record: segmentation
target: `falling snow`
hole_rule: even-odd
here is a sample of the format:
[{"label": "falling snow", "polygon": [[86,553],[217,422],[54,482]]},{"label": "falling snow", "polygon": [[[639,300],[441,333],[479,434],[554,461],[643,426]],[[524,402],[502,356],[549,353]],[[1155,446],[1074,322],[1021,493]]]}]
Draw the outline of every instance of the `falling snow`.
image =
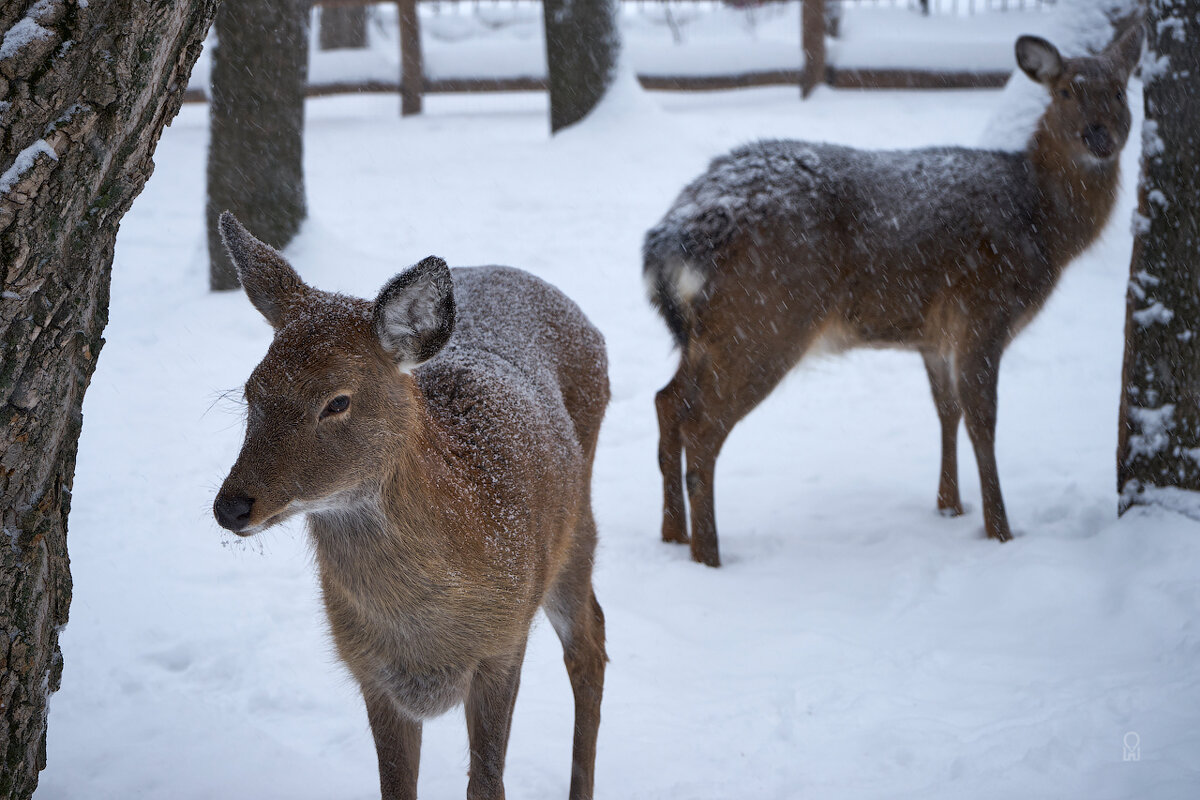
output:
[{"label": "falling snow", "polygon": [[[424,116],[398,120],[394,96],[325,97],[307,104],[306,146],[310,220],[287,254],[312,284],[370,297],[389,276],[431,252],[455,264],[514,263],[546,279],[577,301],[608,339],[613,396],[596,457],[597,595],[608,617],[609,653],[596,797],[666,800],[817,797],[942,800],[1001,797],[1191,800],[1197,772],[1200,526],[1164,510],[1136,509],[1116,520],[1114,457],[1137,139],[1122,156],[1125,177],[1114,222],[1005,356],[997,447],[1017,541],[1001,547],[983,539],[977,474],[965,432],[958,445],[967,514],[947,521],[934,513],[939,431],[920,359],[908,353],[863,350],[800,372],[732,434],[722,456],[720,516],[726,567],[707,571],[657,539],[661,501],[654,394],[671,376],[678,356],[638,288],[640,236],[713,156],[754,138],[786,136],[876,149],[971,145],[1003,103],[997,91],[819,92],[803,104],[788,88],[637,97],[656,113],[616,114],[549,141],[544,95],[429,96]],[[270,342],[271,331],[241,295],[206,292],[203,220],[206,109],[187,105],[157,147],[155,175],[122,223],[116,250],[108,341],[86,398],[72,506],[73,619],[63,634],[64,686],[53,700],[40,798],[378,798],[377,762],[360,695],[333,657],[303,530],[293,523],[232,546],[210,517],[213,492],[242,441],[241,409],[212,403],[221,390],[240,383]],[[511,797],[565,797],[570,778],[571,694],[556,636],[543,619],[531,635],[505,771]],[[424,725],[420,796],[463,797],[469,746],[460,714]],[[1128,733],[1140,734],[1142,761],[1122,761]],[[1131,85],[1136,130],[1142,97]]]}]

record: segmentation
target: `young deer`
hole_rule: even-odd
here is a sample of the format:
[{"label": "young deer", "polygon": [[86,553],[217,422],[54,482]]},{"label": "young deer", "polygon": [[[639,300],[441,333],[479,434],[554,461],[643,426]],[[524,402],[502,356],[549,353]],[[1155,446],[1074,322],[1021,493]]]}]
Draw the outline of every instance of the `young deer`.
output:
[{"label": "young deer", "polygon": [[575,700],[575,727],[570,798],[590,799],[606,657],[604,619],[590,582],[596,535],[589,488],[599,428],[609,397],[604,340],[575,304],[553,287],[526,273],[502,266],[449,270],[441,259],[430,257],[391,280],[373,303],[309,288],[280,256],[225,213],[220,220],[221,233],[249,299],[275,329],[274,341],[245,386],[249,422],[243,447],[213,506],[218,523],[241,536],[255,534],[297,513],[306,513],[331,630],[339,654],[361,686],[378,754],[383,798],[415,798],[422,721],[464,701],[470,742],[469,798],[502,798],[505,755],[529,628],[537,608],[543,607],[562,642]]},{"label": "young deer", "polygon": [[761,401],[819,340],[837,350],[862,345],[913,348],[923,355],[942,429],[942,463],[937,505],[947,515],[963,514],[957,480],[956,437],[963,415],[980,470],[986,534],[999,541],[1011,539],[994,458],[997,374],[1004,347],[1044,304],[1064,268],[1096,238],[1110,216],[1118,183],[1118,157],[1131,127],[1124,87],[1140,52],[1142,30],[1135,26],[1096,57],[1064,59],[1051,43],[1026,35],[1015,42],[1018,65],[1050,92],[1051,100],[1024,154],[942,147],[910,151],[870,152],[832,145],[772,140],[747,145],[713,161],[707,172],[688,185],[644,242],[644,270],[650,295],[682,350],[679,371],[655,397],[660,427],[659,462],[664,481],[663,540],[687,542],[681,453],[685,453],[693,559],[711,566],[720,565],[713,502],[715,459],[732,427]]}]

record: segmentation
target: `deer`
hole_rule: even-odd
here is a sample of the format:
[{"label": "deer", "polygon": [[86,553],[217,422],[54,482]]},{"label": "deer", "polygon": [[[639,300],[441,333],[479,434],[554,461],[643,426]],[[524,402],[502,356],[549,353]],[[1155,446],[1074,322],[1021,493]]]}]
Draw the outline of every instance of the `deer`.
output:
[{"label": "deer", "polygon": [[224,212],[219,230],[250,302],[274,328],[273,341],[245,385],[248,424],[240,453],[214,500],[214,516],[221,526],[243,538],[304,513],[335,650],[361,688],[378,758],[381,794],[385,800],[415,799],[423,720],[464,705],[470,748],[467,798],[503,798],[505,757],[526,644],[535,612],[542,607],[561,641],[574,699],[575,724],[569,798],[591,799],[606,657],[604,615],[591,585],[597,535],[589,490],[600,425],[610,396],[604,340],[576,304],[544,280],[511,267],[452,268],[432,255],[390,279],[372,302],[308,287],[284,258]]},{"label": "deer", "polygon": [[941,429],[941,470],[936,507],[947,517],[964,514],[958,486],[957,432],[964,417],[980,475],[985,534],[1002,543],[1011,539],[994,453],[999,364],[1006,346],[1043,306],[1065,268],[1099,236],[1114,207],[1119,179],[1119,157],[1132,123],[1124,88],[1141,52],[1142,27],[1134,24],[1099,54],[1066,59],[1050,41],[1028,34],[1015,41],[1019,69],[1049,92],[1049,103],[1022,153],[946,147],[898,151],[871,151],[791,140],[765,140],[745,145],[713,160],[706,171],[685,187],[660,221],[644,235],[644,276],[651,303],[662,316],[681,354],[677,371],[655,398],[659,430],[658,460],[663,482],[662,540],[688,544],[694,561],[717,568],[720,564],[714,505],[715,461],[731,429],[763,400],[806,354],[866,346],[916,350],[924,360]]}]

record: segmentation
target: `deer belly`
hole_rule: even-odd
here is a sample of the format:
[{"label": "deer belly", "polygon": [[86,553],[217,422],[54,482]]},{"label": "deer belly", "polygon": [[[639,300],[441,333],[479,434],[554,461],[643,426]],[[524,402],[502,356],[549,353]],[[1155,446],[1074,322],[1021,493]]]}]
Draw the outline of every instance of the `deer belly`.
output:
[{"label": "deer belly", "polygon": [[914,344],[920,340],[930,302],[923,296],[914,292],[897,298],[890,298],[874,293],[856,299],[847,310],[846,323],[850,336],[863,346],[901,346]]},{"label": "deer belly", "polygon": [[388,696],[401,712],[413,719],[423,719],[440,715],[462,702],[466,697],[473,671],[456,665],[429,666],[391,665],[377,668],[371,681],[376,690]]},{"label": "deer belly", "polygon": [[352,605],[335,603],[328,606],[332,633],[342,659],[363,686],[364,691],[388,697],[408,718],[419,719],[440,715],[465,699],[478,660],[468,649],[447,647],[448,642],[460,638],[454,625],[443,619],[433,619],[411,613],[387,619],[378,619],[362,614]]}]

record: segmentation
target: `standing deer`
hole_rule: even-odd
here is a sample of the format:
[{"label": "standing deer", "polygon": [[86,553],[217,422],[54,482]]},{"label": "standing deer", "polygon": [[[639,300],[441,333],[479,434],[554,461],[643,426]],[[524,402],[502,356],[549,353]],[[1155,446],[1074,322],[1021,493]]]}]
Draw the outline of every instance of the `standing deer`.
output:
[{"label": "standing deer", "polygon": [[576,704],[570,798],[590,799],[606,659],[604,618],[590,582],[596,535],[590,497],[592,463],[609,394],[603,338],[575,304],[553,287],[526,273],[502,266],[452,270],[433,256],[393,278],[371,302],[308,288],[280,255],[252,236],[227,212],[220,217],[220,231],[249,299],[275,329],[273,343],[245,386],[249,420],[243,447],[213,506],[219,524],[243,537],[257,533],[297,513],[306,513],[326,609],[337,651],[361,687],[377,750],[383,798],[415,798],[422,720],[464,702],[470,743],[468,798],[504,798],[503,769],[524,652],[533,615],[542,606],[561,640]]},{"label": "standing deer", "polygon": [[1001,542],[1011,539],[994,456],[998,368],[1004,348],[1044,304],[1065,267],[1096,239],[1111,214],[1118,183],[1118,157],[1130,130],[1130,113],[1123,90],[1141,49],[1141,26],[1134,26],[1097,56],[1066,59],[1045,39],[1022,35],[1014,46],[1019,67],[1049,91],[1051,100],[1023,154],[948,147],[882,153],[792,141],[761,141],[721,156],[684,189],[660,223],[646,234],[643,253],[647,290],[682,350],[679,370],[655,398],[660,428],[659,462],[664,482],[663,540],[688,542],[680,453],[686,454],[686,491],[690,502],[692,558],[711,567],[720,565],[713,501],[715,460],[728,434],[818,342],[835,350],[859,346],[915,348],[924,359],[942,429],[942,460],[937,506],[946,515],[963,514],[957,481],[956,442],[960,418],[964,416],[980,472],[986,535]]}]

